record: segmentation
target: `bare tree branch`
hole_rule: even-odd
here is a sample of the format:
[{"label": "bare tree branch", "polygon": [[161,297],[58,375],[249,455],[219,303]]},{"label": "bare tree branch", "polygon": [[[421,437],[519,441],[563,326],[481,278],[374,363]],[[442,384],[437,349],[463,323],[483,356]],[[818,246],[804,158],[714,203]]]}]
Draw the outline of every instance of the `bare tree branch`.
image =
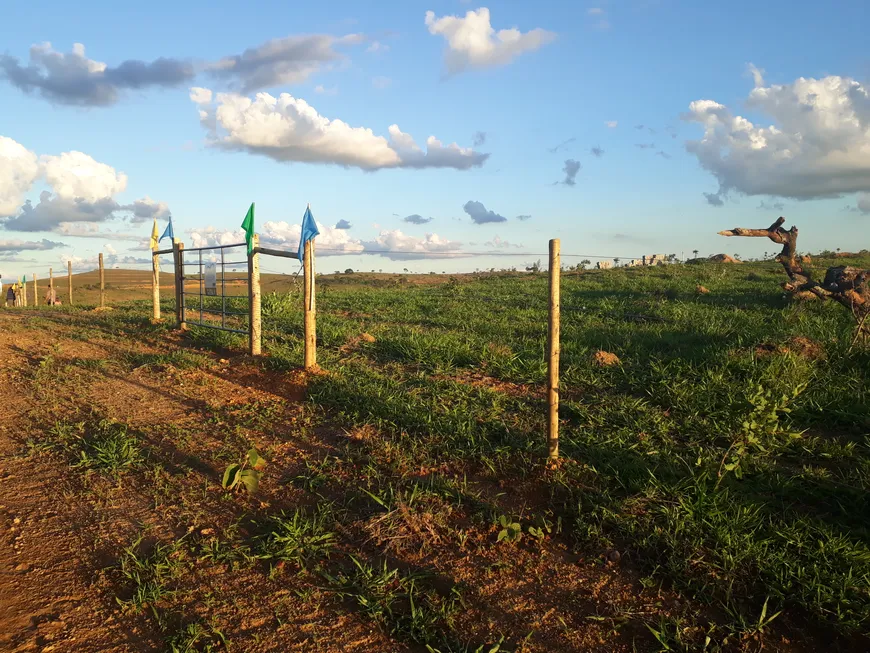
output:
[{"label": "bare tree branch", "polygon": [[814,280],[810,271],[805,270],[797,253],[798,228],[793,226],[788,230],[783,229],[785,217],[779,217],[768,229],[749,229],[738,227],[717,233],[727,237],[737,236],[744,237],[765,237],[784,247],[776,259],[783,267],[790,281],[783,284],[783,288],[792,293],[809,292],[823,299],[831,299],[838,302],[849,310],[858,324],[859,333],[866,329],[866,318],[870,310],[870,285],[868,281],[869,271],[847,266],[828,267],[824,280],[820,283]]}]

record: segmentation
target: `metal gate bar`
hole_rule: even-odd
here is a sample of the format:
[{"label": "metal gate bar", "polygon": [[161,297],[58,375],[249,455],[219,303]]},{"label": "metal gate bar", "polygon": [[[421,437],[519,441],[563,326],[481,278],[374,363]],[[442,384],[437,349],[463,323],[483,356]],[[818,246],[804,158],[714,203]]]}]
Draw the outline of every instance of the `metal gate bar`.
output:
[{"label": "metal gate bar", "polygon": [[[226,266],[248,265],[248,261],[227,261],[226,250],[235,248],[246,247],[247,243],[228,244],[182,250],[180,275],[182,310],[187,311],[186,298],[190,296],[198,297],[199,321],[191,323],[192,325],[246,335],[250,333],[250,321],[242,328],[234,328],[237,318],[249,318],[249,310],[236,310],[227,307],[227,299],[237,299],[250,302],[250,292],[243,295],[227,295],[226,280]],[[213,297],[217,300],[217,271],[215,270],[215,286],[211,295],[205,285],[203,252],[215,251],[220,250],[220,261],[209,261],[220,265],[220,308],[205,307],[206,298]],[[184,275],[185,266],[197,266],[197,273],[198,288],[193,292],[185,290],[185,281],[189,278]],[[206,320],[205,315],[220,315],[220,324]],[[195,260],[184,260],[184,255],[195,251],[198,255]],[[250,283],[248,276],[244,275],[239,280]],[[228,316],[233,319],[234,324],[228,325]]]}]

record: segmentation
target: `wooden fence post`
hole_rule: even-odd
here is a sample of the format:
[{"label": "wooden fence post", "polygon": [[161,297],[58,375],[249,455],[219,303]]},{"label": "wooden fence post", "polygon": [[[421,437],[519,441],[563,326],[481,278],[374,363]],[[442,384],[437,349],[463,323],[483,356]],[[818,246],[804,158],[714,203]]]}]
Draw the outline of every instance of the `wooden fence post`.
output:
[{"label": "wooden fence post", "polygon": [[104,253],[100,252],[98,257],[99,267],[99,274],[100,296],[100,308],[105,307],[105,286],[104,265],[103,254]]},{"label": "wooden fence post", "polygon": [[261,355],[262,338],[261,329],[261,298],[259,256],[259,234],[252,234],[252,251],[248,256],[249,309],[249,346],[251,356]]},{"label": "wooden fence post", "polygon": [[176,315],[179,330],[187,330],[185,308],[184,285],[185,279],[183,250],[184,252],[184,243],[174,243],[175,254]]},{"label": "wooden fence post", "polygon": [[21,289],[21,304],[24,308],[28,306],[27,291],[27,287],[26,276],[23,282],[23,286]]},{"label": "wooden fence post", "polygon": [[33,306],[37,308],[39,304],[38,299],[38,282],[36,272],[33,275],[33,283],[34,299]]},{"label": "wooden fence post", "polygon": [[549,243],[549,318],[548,341],[548,402],[549,406],[548,425],[548,460],[553,461],[558,460],[559,452],[558,432],[559,428],[559,375],[560,339],[560,239],[551,239]]},{"label": "wooden fence post", "polygon": [[317,367],[316,337],[316,314],[315,297],[314,242],[312,238],[305,242],[303,255],[304,283],[303,297],[304,305],[304,368],[309,370]]},{"label": "wooden fence post", "polygon": [[152,320],[157,323],[161,318],[160,299],[160,293],[159,274],[160,270],[159,263],[159,257],[156,253],[152,253],[152,293],[153,305]]},{"label": "wooden fence post", "polygon": [[[54,287],[53,284],[53,268],[50,268],[49,273],[49,290],[52,291]],[[50,297],[54,294],[50,292]]]},{"label": "wooden fence post", "polygon": [[71,306],[73,302],[73,294],[72,271],[72,264],[70,259],[68,262],[68,302]]}]

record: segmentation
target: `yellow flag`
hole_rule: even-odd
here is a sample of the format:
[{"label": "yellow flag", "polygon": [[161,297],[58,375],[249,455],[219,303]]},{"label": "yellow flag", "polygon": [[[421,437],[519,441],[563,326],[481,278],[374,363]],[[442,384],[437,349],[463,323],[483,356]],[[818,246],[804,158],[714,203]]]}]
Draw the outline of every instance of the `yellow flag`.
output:
[{"label": "yellow flag", "polygon": [[154,219],[150,242],[151,250],[155,252],[158,248],[158,237],[159,235],[156,217]]}]

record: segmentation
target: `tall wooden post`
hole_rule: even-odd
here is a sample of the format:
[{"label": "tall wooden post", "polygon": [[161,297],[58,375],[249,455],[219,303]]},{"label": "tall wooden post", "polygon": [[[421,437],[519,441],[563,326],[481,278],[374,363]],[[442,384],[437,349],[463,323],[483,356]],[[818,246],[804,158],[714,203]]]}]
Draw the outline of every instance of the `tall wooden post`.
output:
[{"label": "tall wooden post", "polygon": [[161,319],[160,298],[160,293],[159,274],[160,270],[159,265],[159,255],[152,253],[152,295],[153,305],[152,318],[155,323]]},{"label": "tall wooden post", "polygon": [[38,307],[39,303],[38,298],[38,284],[37,275],[35,272],[33,275],[33,282],[34,301],[33,303],[34,307]]},{"label": "tall wooden post", "polygon": [[100,252],[98,257],[99,267],[99,274],[100,296],[100,307],[105,307],[105,286],[104,265],[103,254],[104,253]]},{"label": "tall wooden post", "polygon": [[304,310],[304,368],[309,370],[317,367],[316,345],[316,313],[315,300],[314,241],[309,239],[304,246],[303,266],[304,272],[304,288],[303,292]]},{"label": "tall wooden post", "polygon": [[248,256],[249,309],[249,346],[251,356],[261,355],[262,340],[261,327],[261,300],[259,254],[259,234],[252,234],[252,251]]},{"label": "tall wooden post", "polygon": [[28,307],[28,302],[27,283],[25,278],[22,285],[21,292],[21,299],[23,307]]},{"label": "tall wooden post", "polygon": [[185,279],[183,250],[184,252],[184,243],[174,243],[175,255],[175,275],[176,297],[176,317],[179,330],[187,330],[185,308],[184,285]]},{"label": "tall wooden post", "polygon": [[72,264],[70,259],[68,262],[68,302],[71,306],[73,302],[73,293],[72,270]]},{"label": "tall wooden post", "polygon": [[560,239],[551,239],[549,243],[549,318],[548,341],[548,402],[549,406],[548,425],[548,458],[552,461],[558,460],[559,450],[558,434],[559,426],[559,370],[560,348]]}]

